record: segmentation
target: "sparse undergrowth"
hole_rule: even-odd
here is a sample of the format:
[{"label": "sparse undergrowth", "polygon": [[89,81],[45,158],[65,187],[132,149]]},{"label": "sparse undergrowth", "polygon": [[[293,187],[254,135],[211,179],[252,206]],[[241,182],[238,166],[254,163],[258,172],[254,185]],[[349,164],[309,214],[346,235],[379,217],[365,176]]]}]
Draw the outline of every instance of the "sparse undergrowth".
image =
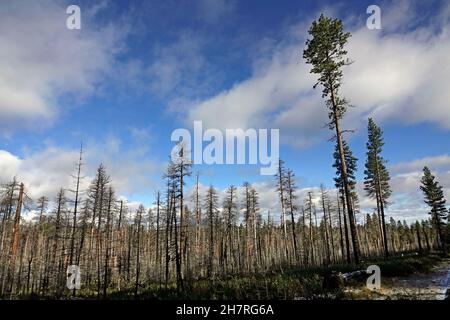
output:
[{"label": "sparse undergrowth", "polygon": [[449,261],[450,255],[436,254],[430,254],[422,256],[418,256],[398,257],[391,260],[379,262],[378,265],[380,266],[382,279],[382,285],[380,290],[370,290],[361,282],[349,282],[344,294],[344,299],[368,299],[372,300],[377,299],[423,300],[436,299],[437,294],[436,290],[439,285],[439,278],[448,273]]},{"label": "sparse undergrowth", "polygon": [[[344,288],[340,288],[332,290],[323,288],[323,278],[326,273],[332,271],[344,273],[359,270],[364,270],[370,265],[375,264],[379,266],[383,277],[391,277],[406,276],[411,274],[428,272],[443,259],[443,255],[431,254],[425,255],[413,255],[393,257],[388,260],[376,260],[362,262],[359,266],[342,264],[329,267],[322,267],[303,269],[293,269],[282,272],[272,272],[264,274],[244,275],[238,275],[221,278],[208,279],[186,282],[184,291],[178,291],[174,283],[169,284],[167,289],[156,284],[150,284],[140,289],[139,299],[155,300],[170,299],[204,300],[215,299],[253,299],[258,300],[289,299],[335,299],[358,298],[346,294]],[[107,299],[135,299],[133,288],[125,288],[120,291],[114,290],[109,290]],[[80,290],[77,295],[77,299],[96,299],[96,291]],[[349,281],[348,286],[359,286],[363,284],[360,279]],[[49,299],[53,297],[22,296],[18,299],[43,298]],[[62,299],[73,299],[73,297],[62,297]],[[360,295],[364,295],[365,290],[361,290]],[[365,296],[369,296],[369,292],[366,292]],[[374,293],[370,293],[373,298]]]}]

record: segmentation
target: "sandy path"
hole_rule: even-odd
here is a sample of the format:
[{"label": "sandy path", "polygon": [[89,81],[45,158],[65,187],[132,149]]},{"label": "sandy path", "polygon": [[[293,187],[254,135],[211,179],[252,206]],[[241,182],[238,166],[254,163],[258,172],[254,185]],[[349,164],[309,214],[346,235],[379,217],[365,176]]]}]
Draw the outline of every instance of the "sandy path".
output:
[{"label": "sandy path", "polygon": [[422,274],[416,274],[406,277],[386,278],[381,280],[381,289],[375,292],[373,292],[365,288],[349,288],[346,291],[350,298],[357,299],[387,299],[438,300],[450,299],[450,259],[446,259],[434,267],[430,273]]}]

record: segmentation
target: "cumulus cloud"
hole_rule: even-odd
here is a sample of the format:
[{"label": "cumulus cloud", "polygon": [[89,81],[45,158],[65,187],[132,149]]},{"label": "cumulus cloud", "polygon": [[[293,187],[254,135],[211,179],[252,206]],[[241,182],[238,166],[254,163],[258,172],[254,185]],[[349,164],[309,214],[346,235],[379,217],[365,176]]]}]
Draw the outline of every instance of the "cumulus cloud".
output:
[{"label": "cumulus cloud", "polygon": [[[450,194],[449,190],[450,184],[450,157],[447,155],[437,155],[439,156],[429,157],[393,164],[389,166],[391,177],[390,185],[393,192],[386,212],[388,218],[392,217],[397,220],[401,220],[405,219],[409,222],[419,219],[428,218],[429,209],[423,201],[423,195],[420,189],[420,181],[423,174],[422,170],[424,166],[429,166],[439,182],[444,188],[444,195],[450,200]],[[362,211],[371,213],[376,208],[376,204],[374,200],[367,197],[363,189],[363,182],[358,183],[358,192]]]},{"label": "cumulus cloud", "polygon": [[450,75],[449,71],[450,59],[447,53],[450,51],[450,35],[444,31],[432,34],[432,30],[416,30],[406,34],[392,34],[382,35],[363,28],[354,32],[349,44],[349,51],[355,62],[345,70],[346,81],[343,88],[343,92],[357,108],[353,109],[349,113],[350,121],[356,122],[358,117],[374,116],[381,120],[390,119],[408,123],[433,122],[446,129],[450,129],[449,106],[447,102],[450,97],[448,90],[444,89],[450,81]]},{"label": "cumulus cloud", "polygon": [[49,1],[45,0],[40,2],[18,1],[1,2],[2,17],[0,23],[2,34],[0,38],[0,103],[0,122],[3,130],[10,130],[14,127],[28,125],[36,120],[51,121],[60,110],[59,99],[68,94],[77,100],[95,92],[104,76],[110,73],[114,63],[114,59],[120,48],[118,41],[123,33],[111,26],[100,26],[92,24],[90,20],[100,10],[106,6],[106,2],[101,3],[93,10],[82,11],[82,30],[67,30],[66,25],[66,9],[68,5],[62,1]]},{"label": "cumulus cloud", "polygon": [[92,166],[88,168],[92,173],[99,163],[103,163],[112,179],[112,183],[118,194],[130,197],[136,194],[146,194],[150,195],[159,184],[160,170],[160,166],[158,162],[149,156],[149,147],[145,144],[141,144],[129,149],[123,145],[120,139],[113,137],[108,137],[105,142],[91,143],[86,150],[86,162]]},{"label": "cumulus cloud", "polygon": [[[159,176],[159,166],[154,159],[149,159],[147,147],[138,147],[131,149],[125,149],[120,140],[113,137],[109,137],[103,141],[91,142],[84,147],[82,190],[86,190],[95,175],[98,166],[101,162],[106,166],[107,172],[111,177],[112,183],[118,195],[129,198],[135,194],[151,193],[158,183],[154,179]],[[0,182],[10,181],[14,177],[25,183],[28,194],[33,200],[41,196],[54,197],[60,188],[69,189],[74,189],[74,179],[72,175],[76,173],[76,168],[80,150],[49,146],[42,150],[20,157],[4,150],[0,150]]]},{"label": "cumulus cloud", "polygon": [[[405,220],[409,223],[419,220],[429,218],[429,209],[423,201],[423,195],[419,188],[422,175],[422,169],[424,165],[428,165],[432,170],[440,184],[444,187],[444,192],[447,199],[450,200],[450,163],[448,155],[437,156],[411,160],[412,161],[393,164],[389,167],[391,174],[391,180],[390,184],[393,192],[385,212],[388,219],[392,217],[396,220]],[[279,201],[274,182],[269,180],[252,184],[259,194],[259,201],[262,215],[266,217],[269,210],[272,217],[276,222],[280,222],[280,208]],[[357,191],[359,199],[359,212],[357,215],[357,220],[362,223],[367,213],[373,213],[376,208],[376,203],[374,199],[367,197],[362,180],[357,183]],[[309,192],[313,192],[313,201],[317,207],[319,220],[321,215],[320,188],[316,187],[304,187],[297,183],[299,187],[297,191],[297,204],[302,205]],[[332,199],[336,194],[336,189],[332,189],[327,192]],[[242,188],[240,188],[240,197],[242,194]]]},{"label": "cumulus cloud", "polygon": [[412,161],[395,164],[390,166],[391,171],[398,173],[405,172],[417,171],[421,171],[426,166],[432,169],[437,170],[446,170],[450,169],[450,156],[447,154],[443,154],[445,155],[434,156],[417,159]]},{"label": "cumulus cloud", "polygon": [[[153,195],[153,190],[157,189],[159,183],[153,179],[159,176],[160,168],[153,162],[140,158],[146,153],[145,149],[124,152],[119,139],[110,138],[102,143],[88,145],[85,151],[85,160],[86,166],[83,170],[85,177],[82,182],[82,189],[86,190],[95,173],[98,163],[103,162],[111,176],[113,185],[121,199],[129,199],[135,194],[146,194],[149,200]],[[26,184],[28,194],[33,200],[43,195],[53,197],[60,187],[67,188],[73,188],[74,179],[70,176],[75,172],[75,167],[78,157],[78,150],[70,150],[54,147],[49,147],[44,150],[22,158],[0,149],[0,181],[9,181],[15,176]],[[447,190],[450,186],[450,161],[445,166],[442,161],[447,155],[413,160],[407,163],[393,164],[390,168],[392,174],[391,185],[393,192],[386,214],[388,218],[392,217],[396,220],[406,220],[410,222],[428,217],[428,209],[423,202],[423,196],[419,190],[422,164],[429,164],[438,180],[446,189],[446,195],[449,200],[450,196]],[[251,184],[259,194],[260,213],[265,219],[269,211],[273,221],[280,222],[280,205],[274,182],[269,179]],[[361,181],[356,185],[359,196],[360,213],[357,221],[362,221],[367,213],[372,213],[376,207],[375,201],[367,197],[363,189],[363,182]],[[314,201],[317,207],[319,220],[321,207],[318,187],[304,187],[300,185],[297,191],[297,204],[301,206],[309,191],[313,191]],[[189,207],[194,208],[193,196],[196,185],[190,185],[186,191],[186,203]],[[204,203],[204,197],[209,186],[200,182],[199,189],[202,206]],[[237,200],[241,208],[244,198],[243,186],[238,185]],[[217,188],[220,207],[225,197],[226,188]],[[139,201],[130,201],[129,206],[133,210],[138,207]],[[335,189],[329,191],[329,197],[335,197]],[[442,166],[432,166],[437,163]]]},{"label": "cumulus cloud", "polygon": [[[428,166],[439,182],[441,186],[443,186],[447,199],[450,195],[449,191],[450,183],[450,160],[448,155],[440,155],[438,156],[421,158],[406,162],[391,165],[392,179],[391,185],[394,192],[403,193],[412,193],[419,192],[420,180],[423,174],[422,170],[424,166]],[[419,200],[423,199],[421,196]]]},{"label": "cumulus cloud", "polygon": [[[205,45],[204,39],[196,33],[183,33],[174,42],[155,47],[153,61],[147,68],[141,60],[131,60],[116,69],[120,78],[129,78],[133,82],[140,82],[142,77],[151,78],[150,89],[161,96],[175,95],[171,103],[191,106],[187,111],[187,121],[204,120],[205,127],[224,128],[280,128],[282,142],[301,148],[324,140],[329,133],[323,129],[327,117],[320,91],[311,89],[317,78],[309,73],[310,68],[301,58],[309,21],[290,27],[287,38],[280,41],[265,40],[260,55],[254,55],[253,70],[250,77],[211,97],[198,101],[189,99],[189,91],[194,88],[197,92],[212,83],[211,66],[204,55]],[[37,119],[52,120],[62,108],[58,100],[66,94],[89,95],[95,92],[104,76],[110,73],[120,46],[121,32],[111,26],[88,28],[90,18],[107,7],[108,1],[101,1],[87,12],[87,22],[79,32],[65,29],[66,12],[62,1],[20,2],[1,3],[2,12],[0,46],[0,123],[4,129],[10,123],[22,125]],[[343,94],[355,105],[345,117],[345,128],[358,129],[370,115],[383,120],[413,123],[428,121],[450,130],[450,92],[447,87],[450,82],[450,57],[449,6],[445,6],[433,22],[421,20],[421,27],[417,29],[414,21],[420,18],[409,2],[401,1],[390,9],[383,6],[383,31],[371,31],[365,28],[365,22],[351,28],[352,36],[349,43],[349,55],[355,62],[344,70]],[[86,171],[85,188],[93,176],[97,165],[104,162],[120,195],[146,192],[150,194],[160,176],[159,166],[149,159],[146,148],[126,149],[118,138],[110,137],[105,141],[88,143],[85,152]],[[5,181],[16,175],[27,184],[33,199],[43,194],[53,196],[59,187],[69,188],[74,182],[70,176],[74,171],[79,151],[50,146],[41,151],[19,156],[0,149],[0,180]],[[423,165],[429,165],[445,188],[450,188],[450,155],[442,155],[391,165],[393,196],[387,214],[408,219],[427,216],[418,186]],[[212,24],[233,11],[233,1],[199,1],[201,15]],[[260,195],[261,213],[265,215],[269,209],[275,216],[280,212],[273,182],[260,182],[253,185]],[[372,212],[375,205],[374,200],[366,198],[359,182],[361,212]],[[148,139],[148,130],[129,128],[135,139]],[[300,202],[308,192],[317,188],[301,188],[298,193]],[[202,185],[201,189],[203,194],[207,187]],[[222,199],[224,190],[220,190]]]},{"label": "cumulus cloud", "polygon": [[3,182],[10,181],[15,177],[26,184],[27,192],[30,197],[34,199],[44,195],[51,197],[55,196],[59,188],[71,186],[71,179],[70,175],[74,172],[77,159],[77,151],[72,151],[64,150],[54,147],[50,147],[38,153],[33,154],[25,158],[21,158],[4,150],[0,151],[0,164],[3,170],[0,171],[0,180]]},{"label": "cumulus cloud", "polygon": [[[433,122],[445,129],[450,129],[450,114],[449,110],[450,92],[446,88],[450,82],[450,36],[448,19],[443,17],[425,23],[419,28],[408,24],[411,28],[403,28],[403,20],[387,16],[383,23],[384,31],[374,31],[367,29],[364,22],[357,24],[348,23],[352,36],[348,44],[349,57],[355,62],[344,69],[344,81],[342,92],[355,107],[350,109],[345,118],[345,128],[358,129],[366,122],[367,116],[372,116],[381,121],[389,119],[405,123]],[[194,102],[188,113],[188,121],[202,120],[210,127],[224,128],[275,127],[280,128],[281,141],[297,147],[304,147],[323,140],[323,127],[327,120],[327,115],[319,88],[313,91],[312,86],[316,81],[316,76],[309,74],[310,68],[301,57],[307,35],[305,26],[301,24],[302,32],[287,32],[289,38],[276,43],[267,42],[273,46],[271,59],[256,57],[253,72],[251,76],[214,96],[199,102]],[[419,12],[411,9],[412,4],[402,2],[399,6],[411,22]],[[385,5],[382,12],[389,12],[389,6]]]},{"label": "cumulus cloud", "polygon": [[306,66],[295,62],[299,60],[297,47],[290,47],[278,53],[270,61],[258,64],[259,70],[255,70],[254,76],[242,82],[237,84],[229,90],[223,92],[212,98],[202,102],[195,106],[189,113],[190,119],[203,119],[206,123],[212,127],[240,127],[244,128],[257,123],[265,117],[267,112],[273,111],[280,107],[291,104],[302,93],[308,93],[314,80],[312,76],[307,77],[303,76],[310,73]]}]

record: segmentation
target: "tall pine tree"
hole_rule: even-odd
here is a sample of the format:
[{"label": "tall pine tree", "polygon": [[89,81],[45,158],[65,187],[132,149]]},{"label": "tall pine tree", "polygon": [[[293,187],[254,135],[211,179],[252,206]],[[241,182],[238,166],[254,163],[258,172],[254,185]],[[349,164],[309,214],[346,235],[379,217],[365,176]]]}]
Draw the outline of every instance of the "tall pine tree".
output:
[{"label": "tall pine tree", "polygon": [[384,210],[387,204],[387,201],[392,192],[389,185],[390,176],[385,164],[386,162],[381,155],[382,149],[384,142],[382,136],[383,133],[380,127],[376,125],[372,118],[368,118],[368,125],[367,159],[365,165],[365,172],[364,188],[368,196],[376,199],[378,216],[381,221],[384,252],[386,259],[389,255],[386,227]]},{"label": "tall pine tree", "polygon": [[321,97],[326,98],[326,106],[329,112],[329,128],[335,131],[335,136],[337,141],[340,158],[340,167],[346,201],[352,239],[354,259],[356,263],[359,263],[359,246],[357,238],[357,230],[355,221],[350,189],[348,181],[348,170],[344,152],[341,121],[349,103],[344,98],[340,97],[339,90],[342,83],[342,67],[349,63],[345,57],[347,52],[344,48],[351,34],[343,32],[343,25],[341,20],[337,19],[332,19],[321,15],[318,21],[313,22],[308,32],[313,37],[306,42],[307,47],[303,53],[303,57],[307,63],[312,65],[311,73],[315,73],[319,75],[318,82],[314,87],[321,83],[323,88]]},{"label": "tall pine tree", "polygon": [[[350,251],[350,247],[348,233],[348,218],[345,209],[346,205],[345,204],[345,194],[341,172],[340,157],[338,145],[336,144],[335,148],[334,157],[335,161],[332,167],[336,168],[336,176],[334,179],[336,188],[338,189],[340,200],[344,206],[343,215],[344,229],[346,248],[346,258],[348,263],[351,263]],[[353,202],[356,197],[356,190],[355,192],[356,183],[355,174],[357,170],[357,158],[353,156],[353,154],[349,146],[345,140],[343,140],[343,145],[344,153],[347,165],[347,173],[349,188],[352,196]]]},{"label": "tall pine tree", "polygon": [[429,205],[431,209],[430,213],[432,218],[432,221],[437,231],[438,235],[438,244],[439,248],[445,251],[446,249],[446,237],[445,233],[446,225],[446,221],[448,218],[448,211],[446,207],[446,200],[444,197],[443,189],[435,179],[435,175],[432,175],[428,167],[423,167],[423,176],[421,180],[421,184],[420,188],[423,192],[425,197],[425,203]]}]

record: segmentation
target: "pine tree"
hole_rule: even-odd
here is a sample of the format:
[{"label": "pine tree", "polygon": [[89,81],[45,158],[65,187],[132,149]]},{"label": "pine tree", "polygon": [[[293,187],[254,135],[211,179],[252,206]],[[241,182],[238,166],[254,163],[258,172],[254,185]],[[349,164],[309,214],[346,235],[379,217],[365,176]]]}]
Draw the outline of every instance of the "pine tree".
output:
[{"label": "pine tree", "polygon": [[214,246],[214,242],[217,236],[215,233],[215,225],[216,217],[218,214],[218,196],[217,192],[212,185],[208,189],[206,195],[205,201],[206,213],[209,226],[209,248],[208,271],[208,276],[212,276],[214,273],[214,255],[215,251]]},{"label": "pine tree", "polygon": [[141,253],[141,234],[142,230],[141,226],[145,209],[142,204],[140,205],[136,213],[135,217],[135,221],[134,225],[136,226],[135,237],[136,235],[136,246],[135,244],[136,252],[136,271],[135,275],[134,292],[134,297],[137,298],[139,290],[140,282],[141,265],[140,261]]},{"label": "pine tree", "polygon": [[[83,147],[81,144],[79,156],[79,160],[77,164],[77,175],[73,176],[76,181],[75,190],[73,190],[75,196],[73,212],[72,228],[71,233],[70,242],[70,246],[69,265],[73,265],[75,254],[75,237],[77,221],[77,217],[79,202],[81,201],[80,196],[80,183],[82,178],[81,173],[82,163]],[[77,291],[74,287],[73,292],[74,297]]]},{"label": "pine tree", "polygon": [[[335,145],[333,168],[336,168],[336,175],[334,179],[336,188],[338,189],[338,205],[341,204],[343,209],[342,211],[344,230],[346,257],[347,263],[351,263],[350,248],[349,232],[348,223],[348,216],[346,213],[346,200],[344,186],[342,177],[341,172],[341,163],[338,144]],[[356,186],[356,180],[355,176],[357,169],[357,163],[358,159],[354,157],[352,152],[349,146],[345,140],[342,141],[343,145],[344,155],[346,160],[347,166],[347,172],[348,184],[351,194],[351,198],[354,199],[357,195],[355,190]],[[337,209],[340,210],[340,207]]]},{"label": "pine tree", "polygon": [[424,194],[426,204],[431,207],[430,213],[432,220],[432,222],[437,231],[438,237],[438,244],[439,248],[445,251],[446,249],[446,237],[445,233],[446,227],[446,221],[448,218],[448,211],[446,207],[446,200],[444,197],[443,189],[439,182],[435,180],[435,176],[431,172],[428,167],[425,166],[423,169],[423,176],[421,180],[421,184],[420,188]]},{"label": "pine tree", "polygon": [[326,258],[326,264],[329,265],[330,263],[330,259],[331,255],[330,248],[329,244],[330,244],[329,238],[328,227],[328,220],[326,211],[326,207],[325,205],[328,200],[327,195],[327,193],[324,186],[322,184],[320,187],[321,200],[323,215],[323,228],[325,236],[324,239],[325,250]]},{"label": "pine tree", "polygon": [[368,122],[368,128],[367,157],[365,165],[365,175],[364,188],[368,196],[376,199],[377,207],[377,211],[380,218],[382,229],[382,236],[384,247],[384,252],[386,259],[389,255],[384,209],[387,204],[387,200],[391,194],[391,190],[389,184],[390,176],[385,164],[386,162],[381,155],[383,145],[384,145],[381,128],[377,126],[373,120],[369,117]]},{"label": "pine tree", "polygon": [[288,169],[286,175],[286,190],[287,196],[286,200],[287,210],[289,210],[291,221],[292,232],[293,240],[294,256],[295,262],[299,262],[299,256],[297,240],[295,227],[296,225],[295,218],[295,214],[298,209],[296,202],[297,197],[296,194],[297,188],[295,184],[295,175],[292,170]]},{"label": "pine tree", "polygon": [[[178,221],[177,209],[182,202],[176,201],[182,197],[181,185],[183,185],[178,164],[171,161],[168,166],[166,175],[168,187],[167,194],[167,212],[170,229],[167,230],[172,241],[171,246],[175,253],[176,278],[177,288],[179,290],[184,290],[184,282],[182,268],[182,254],[181,249],[182,245],[181,230],[181,208],[180,211],[180,224]],[[168,268],[168,262],[166,262],[166,268]]]},{"label": "pine tree", "polygon": [[236,222],[238,216],[237,197],[237,188],[232,185],[226,190],[226,196],[223,205],[225,220],[225,231],[224,235],[225,239],[225,247],[224,251],[225,255],[225,267],[227,267],[228,261],[231,265],[231,270],[234,270],[234,250],[234,244],[233,240],[234,232],[234,226]]},{"label": "pine tree", "polygon": [[286,182],[286,171],[284,167],[284,160],[279,159],[277,172],[275,176],[276,182],[276,186],[279,197],[280,207],[280,219],[281,227],[283,230],[283,238],[285,253],[285,258],[288,259],[289,257],[289,253],[287,241],[287,237],[286,214],[286,192],[285,188]]},{"label": "pine tree", "polygon": [[309,247],[308,251],[310,254],[308,260],[313,266],[316,262],[315,257],[315,249],[316,245],[315,238],[315,232],[313,224],[313,211],[315,215],[315,211],[313,199],[313,192],[309,191],[305,200],[305,205],[307,213],[308,211],[309,229],[309,237],[308,241],[309,243]]},{"label": "pine tree", "polygon": [[252,186],[250,189],[250,205],[252,234],[252,242],[253,251],[252,255],[256,263],[254,264],[255,272],[259,264],[260,254],[260,249],[258,243],[258,231],[260,218],[259,207],[259,196],[256,190]]},{"label": "pine tree", "polygon": [[187,243],[186,238],[186,226],[184,211],[185,207],[184,202],[184,194],[185,178],[191,176],[191,169],[192,165],[188,155],[191,151],[187,149],[185,143],[180,143],[177,145],[178,151],[178,157],[171,162],[173,178],[177,180],[176,185],[175,195],[179,202],[178,206],[180,211],[180,243],[179,254],[181,258],[180,263],[180,268],[182,268],[181,265],[185,265],[186,259],[186,247]]},{"label": "pine tree", "polygon": [[192,202],[194,203],[195,221],[195,257],[196,255],[197,264],[202,264],[202,262],[200,258],[202,254],[201,248],[203,247],[201,243],[202,235],[202,216],[200,199],[199,186],[199,174],[197,171],[196,178],[195,191],[192,197]]},{"label": "pine tree", "polygon": [[342,21],[338,19],[331,19],[321,15],[318,21],[314,21],[308,32],[313,37],[306,42],[307,48],[303,51],[303,56],[309,64],[312,64],[311,73],[315,73],[320,75],[317,83],[314,88],[320,83],[323,87],[322,94],[322,98],[327,98],[326,105],[329,111],[329,128],[335,131],[335,137],[337,141],[340,158],[340,166],[344,192],[347,203],[347,210],[349,218],[355,263],[359,263],[359,246],[357,238],[357,231],[355,221],[350,188],[348,181],[348,173],[343,144],[341,121],[346,111],[348,103],[345,99],[339,96],[339,89],[342,83],[342,67],[348,63],[345,59],[347,52],[344,48],[351,33],[344,33]]},{"label": "pine tree", "polygon": [[106,212],[105,235],[105,252],[104,269],[103,292],[103,298],[106,299],[107,290],[109,282],[108,274],[109,272],[109,265],[111,246],[111,232],[112,228],[111,228],[113,217],[113,213],[115,206],[116,199],[114,193],[113,189],[110,185],[107,192],[107,208]]},{"label": "pine tree", "polygon": [[159,287],[161,287],[161,269],[162,265],[161,252],[162,254],[160,243],[160,233],[161,225],[160,227],[161,213],[161,195],[160,191],[157,191],[156,196],[156,232],[156,260],[155,262],[157,266],[157,274],[159,281]]},{"label": "pine tree", "polygon": [[[52,254],[50,268],[46,268],[46,272],[44,272],[44,276],[45,290],[47,290],[49,285],[51,281],[51,277],[55,276],[54,288],[59,291],[61,284],[61,274],[60,269],[63,251],[62,246],[64,236],[63,233],[63,229],[65,224],[64,217],[68,211],[66,205],[67,201],[64,190],[61,188],[57,196],[56,203],[56,207],[54,211],[54,223]],[[58,257],[58,252],[60,254]]]}]

